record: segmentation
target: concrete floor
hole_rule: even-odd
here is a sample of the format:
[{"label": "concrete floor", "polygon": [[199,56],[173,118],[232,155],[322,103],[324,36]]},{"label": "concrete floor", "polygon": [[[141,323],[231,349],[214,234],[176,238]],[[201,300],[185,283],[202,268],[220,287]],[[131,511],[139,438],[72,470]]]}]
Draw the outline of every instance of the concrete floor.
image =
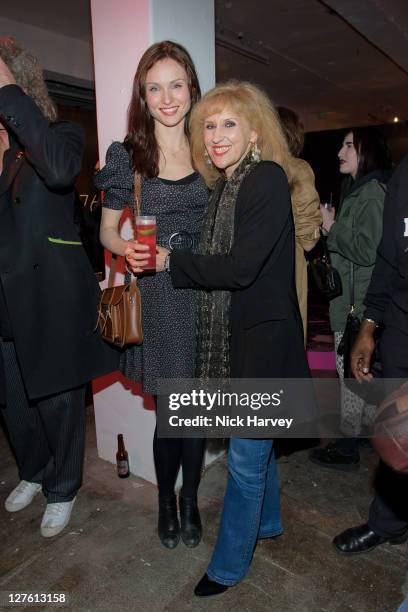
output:
[{"label": "concrete floor", "polygon": [[[84,482],[69,527],[57,537],[49,540],[40,537],[39,527],[45,503],[40,494],[31,505],[19,513],[9,514],[3,509],[3,500],[18,481],[16,468],[5,438],[0,429],[0,531],[1,535],[0,592],[4,598],[5,592],[64,593],[69,594],[69,603],[65,610],[166,611],[180,612],[193,610],[301,612],[394,612],[408,590],[407,559],[408,546],[385,545],[366,555],[349,558],[336,553],[331,544],[332,537],[343,529],[364,521],[371,494],[370,483],[376,456],[363,450],[362,465],[358,473],[345,474],[324,470],[308,462],[305,450],[281,457],[279,463],[282,487],[282,508],[285,534],[275,541],[264,541],[258,544],[249,575],[244,582],[216,598],[198,601],[192,594],[194,585],[204,572],[215,541],[226,477],[225,460],[207,469],[200,488],[200,502],[205,530],[202,543],[194,550],[187,549],[182,543],[173,551],[163,549],[156,535],[156,487],[133,476],[124,481],[117,478],[114,466],[97,458],[92,418],[90,414]],[[29,609],[57,609],[43,606]]]}]

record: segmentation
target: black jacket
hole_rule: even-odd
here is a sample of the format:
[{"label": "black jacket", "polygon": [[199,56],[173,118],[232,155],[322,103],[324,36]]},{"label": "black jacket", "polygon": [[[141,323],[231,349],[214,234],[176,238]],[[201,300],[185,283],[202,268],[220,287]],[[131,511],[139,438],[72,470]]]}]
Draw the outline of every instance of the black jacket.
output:
[{"label": "black jacket", "polygon": [[[28,397],[37,397],[60,392],[84,383],[95,377],[116,369],[117,353],[94,331],[100,290],[74,225],[74,199],[73,184],[80,170],[83,148],[83,135],[80,126],[67,122],[49,123],[32,100],[17,85],[9,85],[0,89],[0,119],[13,133],[14,141],[6,156],[0,183],[0,276],[11,324],[12,333]],[[0,367],[0,382],[4,371]]]},{"label": "black jacket", "polygon": [[378,322],[395,327],[408,334],[408,154],[399,165],[389,183],[384,205],[383,226],[383,235],[377,253],[376,261],[371,280],[364,303],[366,307],[365,316]]},{"label": "black jacket", "polygon": [[294,228],[288,182],[282,168],[273,162],[260,162],[243,181],[238,194],[235,210],[234,241],[229,255],[197,255],[184,251],[171,252],[170,267],[173,286],[181,288],[223,289],[232,291],[230,320],[231,328],[231,377],[302,377],[309,374],[304,350],[302,325],[296,295],[294,276],[294,261],[295,253]]}]

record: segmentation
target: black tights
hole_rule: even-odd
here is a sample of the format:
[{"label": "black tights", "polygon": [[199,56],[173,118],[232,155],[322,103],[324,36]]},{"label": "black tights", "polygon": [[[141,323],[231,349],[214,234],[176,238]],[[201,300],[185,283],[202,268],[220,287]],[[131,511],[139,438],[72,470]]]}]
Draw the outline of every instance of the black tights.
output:
[{"label": "black tights", "polygon": [[204,439],[192,438],[158,438],[156,425],[153,441],[153,449],[155,466],[160,497],[169,497],[173,495],[176,480],[180,465],[182,465],[183,475],[183,483],[181,491],[181,495],[186,498],[195,498],[197,494],[201,473],[205,441]]}]

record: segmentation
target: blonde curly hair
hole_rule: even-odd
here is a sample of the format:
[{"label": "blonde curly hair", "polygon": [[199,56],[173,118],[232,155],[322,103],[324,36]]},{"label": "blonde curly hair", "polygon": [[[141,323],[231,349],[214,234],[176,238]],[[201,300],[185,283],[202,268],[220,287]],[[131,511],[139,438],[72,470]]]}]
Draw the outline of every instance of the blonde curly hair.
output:
[{"label": "blonde curly hair", "polygon": [[190,137],[192,156],[195,167],[211,189],[222,174],[213,164],[209,164],[204,143],[203,132],[204,123],[207,118],[228,109],[247,120],[252,130],[256,131],[258,136],[257,143],[261,153],[261,159],[276,162],[283,168],[290,183],[290,155],[286,139],[283,132],[278,114],[274,106],[266,94],[259,88],[251,83],[232,80],[217,86],[206,93],[193,109],[190,121]]},{"label": "blonde curly hair", "polygon": [[11,37],[0,37],[0,56],[6,64],[13,75],[17,85],[20,86],[27,95],[32,98],[45,117],[52,122],[57,120],[57,110],[49,95],[45,82],[42,70],[37,59],[27,51]]}]

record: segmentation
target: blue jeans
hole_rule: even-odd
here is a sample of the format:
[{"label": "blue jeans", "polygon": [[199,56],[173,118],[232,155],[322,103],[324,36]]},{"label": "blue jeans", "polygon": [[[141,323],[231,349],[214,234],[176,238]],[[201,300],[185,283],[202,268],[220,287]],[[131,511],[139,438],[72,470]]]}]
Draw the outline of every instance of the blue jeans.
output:
[{"label": "blue jeans", "polygon": [[408,612],[408,596],[407,596],[398,609],[398,611],[396,612]]},{"label": "blue jeans", "polygon": [[217,542],[207,572],[209,578],[219,583],[230,586],[235,584],[244,578],[249,568],[257,539],[280,535],[283,531],[280,517],[279,484],[272,440],[240,439],[234,438],[229,441],[228,466],[229,474]]}]

